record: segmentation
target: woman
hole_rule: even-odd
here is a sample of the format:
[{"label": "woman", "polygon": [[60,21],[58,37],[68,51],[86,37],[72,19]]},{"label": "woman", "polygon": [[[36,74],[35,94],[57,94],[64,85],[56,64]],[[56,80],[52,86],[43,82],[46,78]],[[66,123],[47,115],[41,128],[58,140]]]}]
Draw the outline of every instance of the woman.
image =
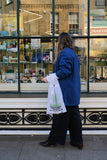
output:
[{"label": "woman", "polygon": [[[73,48],[72,39],[69,34],[68,34],[64,32],[59,35],[58,42],[57,53],[55,61],[56,65],[55,66],[55,73],[58,78],[59,83],[61,88],[62,93],[64,102],[67,110],[67,112],[56,115],[53,115],[53,122],[52,126],[51,131],[48,137],[48,140],[44,141],[45,142],[40,142],[40,145],[47,147],[58,144],[64,145],[65,143],[67,130],[69,130],[70,136],[70,144],[80,149],[84,148],[83,147],[82,132],[82,127],[81,120],[80,116],[79,109],[78,105],[80,104],[80,77],[79,73],[80,69],[80,63],[78,58]],[[44,82],[48,82],[46,77],[44,77],[43,80]]]}]

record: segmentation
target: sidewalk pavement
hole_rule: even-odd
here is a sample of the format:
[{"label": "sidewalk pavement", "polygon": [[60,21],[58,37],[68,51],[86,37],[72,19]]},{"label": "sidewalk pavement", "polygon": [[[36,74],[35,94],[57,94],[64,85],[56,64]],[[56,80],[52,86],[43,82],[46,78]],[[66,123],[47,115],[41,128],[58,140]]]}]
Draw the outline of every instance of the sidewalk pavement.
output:
[{"label": "sidewalk pavement", "polygon": [[69,136],[67,136],[66,142],[65,146],[57,145],[59,146],[53,147],[46,147],[46,148],[39,145],[39,142],[42,141],[46,140],[47,136],[46,135],[42,136],[38,135],[30,136],[26,136],[22,135],[24,136],[0,136],[0,160],[107,160],[107,137],[106,135],[102,136],[96,135],[98,136],[88,135],[86,136],[85,134],[83,137],[84,143],[84,147],[82,150],[76,149],[78,148],[72,147],[69,143]]}]

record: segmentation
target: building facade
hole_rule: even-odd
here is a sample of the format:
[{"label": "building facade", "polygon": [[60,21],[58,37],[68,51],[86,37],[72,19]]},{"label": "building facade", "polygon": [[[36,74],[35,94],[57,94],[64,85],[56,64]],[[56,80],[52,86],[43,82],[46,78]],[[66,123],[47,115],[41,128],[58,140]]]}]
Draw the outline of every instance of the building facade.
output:
[{"label": "building facade", "polygon": [[[48,87],[48,83],[43,83],[42,78],[50,73],[54,72],[54,67],[53,62],[55,57],[55,53],[57,42],[58,35],[62,32],[66,32],[70,34],[73,38],[73,42],[75,47],[75,50],[79,58],[80,62],[81,90],[81,94],[83,98],[87,96],[91,101],[93,96],[97,98],[100,94],[102,98],[106,96],[107,92],[107,14],[107,0],[38,0],[0,0],[0,67],[0,95],[4,98],[12,97],[18,98],[23,95],[24,98],[33,97],[43,98],[44,96],[47,97]],[[3,121],[3,125],[6,114],[0,115],[0,122]],[[14,121],[19,124],[20,118],[19,112],[17,112],[18,116],[15,117],[19,122]],[[104,116],[99,115],[101,111],[98,112],[99,119],[103,117],[106,122],[105,113]],[[35,118],[35,115],[27,116],[27,123],[31,117]],[[19,111],[24,114],[24,110],[23,109]],[[8,117],[11,117],[10,112],[8,112]],[[21,102],[25,104],[25,101]],[[23,121],[23,115],[21,120]],[[48,121],[50,117],[48,117],[47,120]]]}]

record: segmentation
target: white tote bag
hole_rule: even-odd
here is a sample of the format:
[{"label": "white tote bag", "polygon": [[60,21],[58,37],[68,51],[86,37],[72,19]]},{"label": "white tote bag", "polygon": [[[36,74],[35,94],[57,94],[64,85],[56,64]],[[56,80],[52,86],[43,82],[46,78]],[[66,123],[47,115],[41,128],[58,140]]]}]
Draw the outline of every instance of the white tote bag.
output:
[{"label": "white tote bag", "polygon": [[49,83],[48,96],[47,112],[47,114],[58,114],[66,112],[65,104],[64,103],[61,89],[59,83],[55,74],[51,74],[50,76],[47,76],[47,79]]}]

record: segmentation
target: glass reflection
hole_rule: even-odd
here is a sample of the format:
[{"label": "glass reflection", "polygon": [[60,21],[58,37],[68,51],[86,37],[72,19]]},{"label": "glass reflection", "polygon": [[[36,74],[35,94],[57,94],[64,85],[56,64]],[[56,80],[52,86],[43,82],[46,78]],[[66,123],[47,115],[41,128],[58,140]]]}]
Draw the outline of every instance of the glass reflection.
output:
[{"label": "glass reflection", "polygon": [[18,62],[17,51],[18,53],[17,48],[17,40],[15,39],[11,39],[13,40],[7,39],[2,40],[4,39],[0,40],[0,91],[17,91],[18,89]]},{"label": "glass reflection", "polygon": [[20,0],[20,32],[21,36],[33,36],[31,35],[40,36],[47,36],[52,35],[51,30],[52,24],[51,26],[52,18],[52,0],[48,0],[46,1],[42,0],[36,1],[38,0],[33,1],[29,0],[25,1],[26,0]]},{"label": "glass reflection", "polygon": [[24,91],[47,91],[48,89],[48,84],[43,82],[42,79],[45,76],[53,72],[53,58],[52,53],[53,55],[52,48],[52,40],[49,38],[39,39],[33,38],[35,39],[21,39],[20,42],[20,76],[21,90]]},{"label": "glass reflection", "polygon": [[69,0],[58,0],[58,1],[56,0],[55,3],[55,34],[57,35],[59,33],[64,32],[68,32],[70,34],[75,36],[80,35],[85,35],[87,34],[86,29],[87,31],[87,0],[86,1],[82,0],[81,1]]},{"label": "glass reflection", "polygon": [[80,70],[81,84],[81,91],[86,91],[87,89],[87,40],[85,39],[74,39],[74,45],[76,54],[77,53],[80,63]]},{"label": "glass reflection", "polygon": [[0,28],[0,36],[16,36],[17,34],[17,13],[16,15],[17,11],[17,2],[16,0],[12,1],[8,1],[10,0],[6,1],[2,0],[0,2],[0,25],[1,23]]},{"label": "glass reflection", "polygon": [[91,0],[90,3],[91,7],[90,14],[90,34],[92,35],[96,35],[94,36],[99,35],[107,35],[107,16],[106,3],[105,5],[106,1],[104,0],[97,0],[95,1]]},{"label": "glass reflection", "polygon": [[90,62],[89,69],[90,73],[89,77],[90,85],[90,91],[107,91],[106,82],[107,84],[107,52],[106,54],[107,46],[107,39],[101,39],[103,38],[99,39],[95,38],[93,39],[91,39],[90,42],[91,46],[90,47]]}]

